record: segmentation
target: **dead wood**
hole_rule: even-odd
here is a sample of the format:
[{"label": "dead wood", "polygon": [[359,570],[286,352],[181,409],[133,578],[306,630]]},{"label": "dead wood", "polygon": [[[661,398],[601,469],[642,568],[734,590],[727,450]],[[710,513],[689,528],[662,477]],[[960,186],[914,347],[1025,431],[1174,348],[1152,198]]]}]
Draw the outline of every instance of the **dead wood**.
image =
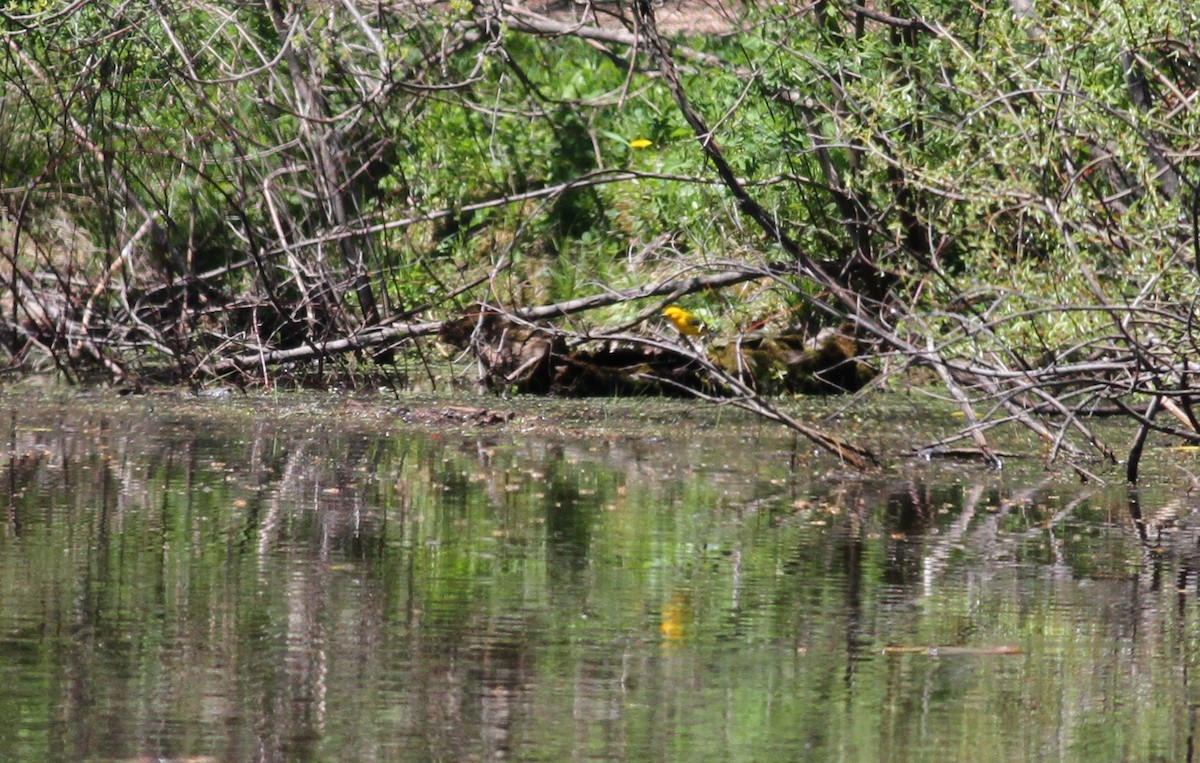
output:
[{"label": "dead wood", "polygon": [[[606,335],[591,337],[561,329],[545,322],[529,323],[512,314],[479,310],[443,325],[438,338],[459,350],[469,350],[478,363],[481,385],[488,390],[567,397],[706,394],[718,398],[747,394],[835,394],[860,390],[876,372],[858,357],[858,344],[850,334],[837,330],[826,330],[810,341],[795,333],[772,335],[762,332],[699,348],[693,344],[665,341],[657,335]],[[731,387],[725,379],[736,379],[737,387]]]}]

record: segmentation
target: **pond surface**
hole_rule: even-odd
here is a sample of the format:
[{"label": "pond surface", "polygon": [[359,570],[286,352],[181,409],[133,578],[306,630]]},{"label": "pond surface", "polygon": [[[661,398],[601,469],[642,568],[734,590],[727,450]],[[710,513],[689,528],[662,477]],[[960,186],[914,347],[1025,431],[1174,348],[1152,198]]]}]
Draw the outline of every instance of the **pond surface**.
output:
[{"label": "pond surface", "polygon": [[1191,760],[1200,694],[1190,675],[1200,656],[1196,498],[1185,476],[1200,463],[1193,451],[1159,451],[1153,485],[1133,496],[1116,475],[1100,488],[1028,464],[999,474],[971,465],[902,464],[882,474],[849,474],[775,429],[728,413],[694,414],[694,404],[652,402],[656,418],[633,428],[612,425],[638,416],[639,402],[590,404],[571,419],[535,410],[497,427],[409,425],[384,405],[339,399],[194,401],[173,398],[29,403],[0,397],[4,450],[0,484],[0,761],[809,761]]}]

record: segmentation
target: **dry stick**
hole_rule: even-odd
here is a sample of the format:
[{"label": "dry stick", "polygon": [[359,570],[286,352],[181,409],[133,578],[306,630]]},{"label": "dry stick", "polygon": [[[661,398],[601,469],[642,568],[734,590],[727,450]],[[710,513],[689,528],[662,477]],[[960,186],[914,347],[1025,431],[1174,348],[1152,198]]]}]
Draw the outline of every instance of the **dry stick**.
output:
[{"label": "dry stick", "polygon": [[[350,226],[355,204],[350,193],[345,151],[343,147],[341,129],[328,121],[334,116],[308,53],[293,44],[285,46],[283,76],[292,86],[301,148],[310,156],[311,172],[319,197],[322,216],[331,227],[344,229]],[[380,321],[375,292],[367,275],[366,258],[368,253],[358,239],[348,237],[338,241],[338,249],[357,299],[362,321],[366,325],[377,325]],[[270,0],[266,4],[269,18],[281,38],[290,33],[288,14],[280,3]],[[339,290],[334,290],[339,300],[343,300],[345,295]]]},{"label": "dry stick", "polygon": [[[680,389],[700,399],[716,403],[732,405],[783,425],[802,435],[821,448],[857,469],[864,470],[870,467],[879,465],[879,459],[873,451],[844,440],[814,427],[805,424],[779,409],[758,394],[740,379],[717,366],[684,337],[681,345],[671,344],[638,335],[605,335],[592,338],[634,343],[666,350],[691,361],[703,368],[708,375],[723,384],[737,396],[730,398],[713,396],[670,379],[644,374],[635,375]],[[558,332],[565,335],[570,332]]]},{"label": "dry stick", "polygon": [[[1077,457],[1082,455],[1078,448],[1065,440],[1066,424],[1057,436],[1030,415],[1027,407],[1017,406],[1011,399],[1003,398],[1000,403],[1017,421],[1049,442],[1052,447],[1050,461],[1058,449],[1064,449],[1072,456]],[[1114,464],[1117,460],[1112,450],[1095,436],[1090,429],[1083,424],[1075,413],[1064,406],[1059,399],[1039,388],[1035,388],[1034,392],[1053,408],[1068,418],[1069,425],[1079,430],[1089,442]],[[1065,462],[1083,481],[1101,484],[1106,484],[1104,479],[1083,467],[1069,457]],[[999,397],[1001,393],[997,390],[994,382],[990,380],[981,380],[982,385],[995,397]]]},{"label": "dry stick", "polygon": [[433,335],[440,331],[445,321],[418,323],[408,323],[365,331],[355,335],[332,341],[315,343],[285,350],[278,350],[262,353],[257,352],[229,357],[211,365],[214,375],[239,371],[252,366],[314,360],[376,346],[389,341]]},{"label": "dry stick", "polygon": [[[1003,396],[996,381],[981,379],[983,387],[1008,410],[1016,416],[1024,426],[1050,442],[1051,446],[1049,461],[1054,461],[1060,449],[1066,450],[1071,456],[1081,456],[1082,452],[1066,439],[1068,429],[1073,428],[1079,431],[1093,447],[1115,464],[1117,460],[1112,450],[1106,445],[1055,395],[1047,391],[1044,384],[1040,384],[1027,375],[1028,386],[1023,385]],[[1032,408],[1026,392],[1041,400],[1067,420],[1057,435],[1052,435],[1047,427],[1033,419],[1028,412]],[[1003,362],[995,352],[988,352],[989,356],[997,366],[1003,366]],[[1018,361],[1018,368],[1023,370],[1028,367]],[[1013,400],[1020,400],[1021,406],[1017,406]],[[989,325],[986,331],[994,336]]]},{"label": "dry stick", "polygon": [[718,289],[766,277],[767,273],[763,268],[747,267],[719,274],[667,281],[645,286],[587,296],[549,305],[516,309],[511,314],[525,320],[538,320],[567,315],[596,308],[644,298],[667,295],[680,296],[707,289]]},{"label": "dry stick", "polygon": [[[637,34],[622,28],[612,28],[573,23],[567,24],[530,11],[518,5],[512,4],[503,4],[501,8],[504,24],[512,30],[538,35],[575,37],[603,43],[608,43],[625,46],[635,50],[639,47],[639,38]],[[731,66],[719,57],[691,48],[682,46],[677,49],[681,57],[694,62],[710,66],[727,69]]]},{"label": "dry stick", "polygon": [[[1193,431],[1197,431],[1194,419],[1177,403],[1173,400],[1164,396],[1161,400],[1162,407],[1175,418],[1185,427]],[[1186,395],[1183,399],[1186,401]]]},{"label": "dry stick", "polygon": [[[644,173],[610,170],[600,170],[551,186],[541,187],[518,193],[509,194],[483,201],[449,207],[380,223],[332,230],[322,234],[294,242],[291,246],[299,248],[338,242],[346,238],[362,237],[409,227],[421,223],[430,222],[470,212],[514,204],[518,202],[555,196],[570,190],[626,181],[644,177]],[[284,250],[279,247],[265,250],[265,254],[275,254]]]},{"label": "dry stick", "polygon": [[[988,463],[996,469],[1002,468],[1002,461],[991,448],[983,434],[969,398],[956,383],[949,371],[943,364],[934,364],[935,370],[951,395],[959,404],[969,427],[970,436]],[[931,336],[928,341],[928,353],[935,354]]]},{"label": "dry stick", "polygon": [[935,34],[940,32],[920,18],[908,19],[891,15],[859,4],[851,5],[849,10],[862,15],[874,21],[890,26],[903,29],[908,29]]},{"label": "dry stick", "polygon": [[1124,321],[1121,317],[1119,309],[1110,301],[1091,268],[1082,260],[1074,239],[1061,217],[1057,206],[1047,203],[1045,207],[1063,235],[1063,239],[1071,255],[1081,262],[1080,272],[1089,288],[1098,301],[1100,306],[1110,318],[1119,336],[1135,357],[1135,369],[1144,368],[1158,378],[1161,372],[1155,370],[1145,346],[1139,342],[1130,332],[1127,324],[1128,316]]},{"label": "dry stick", "polygon": [[[1164,397],[1156,394],[1153,398],[1131,447],[1126,469],[1127,482],[1137,484],[1140,460],[1148,434],[1152,426],[1153,419],[1162,405]],[[1109,311],[1111,318],[1135,356],[1137,365],[1145,368],[1153,373],[1153,365],[1147,355],[1146,348],[1138,342],[1128,331],[1124,322],[1119,319],[1115,309]],[[1103,306],[1110,308],[1111,304],[1091,269],[1086,265],[1082,265],[1081,270],[1086,282]],[[1072,238],[1068,234],[1065,238],[1073,254],[1076,252]],[[1056,208],[1052,210],[1055,216],[1055,220],[1061,224]],[[1119,399],[1115,401],[1119,407],[1128,407]]]},{"label": "dry stick", "polygon": [[[680,174],[610,169],[602,169],[590,171],[568,181],[471,203],[452,206],[373,224],[333,229],[311,237],[294,241],[289,246],[296,249],[340,242],[346,238],[364,237],[472,212],[515,204],[520,202],[554,197],[569,191],[644,178],[694,184],[715,184],[713,180]],[[263,250],[266,255],[280,254],[287,250],[281,246]],[[777,176],[761,182],[768,184],[793,179],[783,176]]]},{"label": "dry stick", "polygon": [[[693,347],[689,341],[687,345],[691,352],[683,354],[702,366],[709,375],[734,390],[740,396],[730,399],[730,404],[786,426],[802,435],[827,451],[860,470],[879,465],[879,460],[871,450],[840,439],[833,435],[802,423],[782,411],[758,394],[740,379],[717,366]],[[699,392],[690,390],[694,395]]]},{"label": "dry stick", "polygon": [[[786,426],[812,441],[820,447],[857,469],[862,470],[879,465],[878,457],[870,450],[838,438],[823,431],[802,423],[775,407],[763,398],[750,391],[747,397],[732,398],[730,404]],[[724,383],[733,378],[726,374],[718,376]]]},{"label": "dry stick", "polygon": [[[1006,395],[994,380],[983,377],[976,377],[979,384],[1011,414],[1013,418],[1042,438],[1054,448],[1066,450],[1072,456],[1081,456],[1082,452],[1060,435],[1055,435],[1050,429],[1031,417],[1028,412],[1029,405],[1020,406],[1013,402],[1010,396]],[[1047,406],[1063,415],[1076,428],[1105,456],[1115,463],[1115,454],[1102,442],[1056,397],[1047,393],[1039,387],[1032,387],[1030,391],[1043,399]]]},{"label": "dry stick", "polygon": [[[1115,399],[1111,402],[1126,416],[1133,419],[1136,423],[1146,426],[1151,430],[1176,438],[1193,445],[1200,444],[1200,434],[1190,430],[1181,429],[1177,427],[1161,424],[1151,420],[1146,416],[1150,409],[1149,404],[1144,412],[1140,412],[1132,406],[1119,399]],[[1166,393],[1147,392],[1154,397],[1164,397]]]},{"label": "dry stick", "polygon": [[[1046,382],[1038,382],[1031,370],[1021,366],[1017,370],[1018,377],[1005,380],[1006,384],[1022,380],[1026,382],[1015,389],[1004,390],[999,380],[977,370],[969,371],[971,379],[985,389],[993,400],[1010,413],[1011,417],[1048,442],[1052,448],[1049,460],[1053,461],[1060,447],[1076,458],[1082,455],[1081,451],[1065,439],[1068,427],[1075,428],[1098,450],[1112,462],[1116,463],[1115,453],[1102,442],[1055,396],[1045,390]],[[1051,408],[1067,418],[1067,422],[1057,436],[1029,414],[1029,405],[1025,396],[1027,392],[1041,399]],[[1089,472],[1068,461],[1069,465],[1086,479],[1099,479]],[[992,368],[1007,368],[995,353],[987,353],[995,364]],[[982,330],[994,336],[990,323],[982,326]],[[926,357],[934,357],[932,346]],[[1021,400],[1021,405],[1014,404],[1014,399]]]},{"label": "dry stick", "polygon": [[[1044,388],[1053,384],[1053,373],[1064,378],[1071,376],[1065,369],[1035,370],[1023,367],[1011,372],[997,360],[994,367],[952,365],[943,360],[932,346],[923,356],[926,363],[954,377],[967,376],[986,390],[991,398],[1010,413],[1012,420],[1017,421],[1052,445],[1051,460],[1060,447],[1076,458],[1082,455],[1081,451],[1065,439],[1067,426],[1078,430],[1092,446],[1113,463],[1117,461],[1115,454],[1055,396]],[[1067,423],[1057,437],[1046,427],[1031,416],[1024,395],[1028,392],[1041,399],[1051,408],[1067,418]],[[1103,482],[1098,477],[1069,460],[1067,464],[1083,478]],[[1019,381],[1024,382],[1019,388],[1005,391],[1000,383],[1008,384]],[[1021,407],[1012,401],[1017,397],[1024,403]],[[1122,370],[1123,364],[1111,370]]]},{"label": "dry stick", "polygon": [[[256,352],[230,357],[213,364],[211,368],[215,374],[229,373],[264,363],[271,364],[306,361],[377,346],[388,342],[438,334],[448,321],[428,321],[426,322],[404,323],[366,330],[346,338],[288,349],[262,353]],[[767,272],[759,268],[747,268],[726,273],[668,281],[650,285],[578,298],[548,305],[520,309],[507,313],[496,310],[505,316],[527,321],[533,321],[562,316],[639,299],[670,294],[686,294],[710,288],[720,288],[765,277]]]},{"label": "dry stick", "polygon": [[[1053,447],[1051,461],[1060,449],[1065,450],[1072,456],[1079,456],[1083,453],[1071,443],[1065,439],[1067,426],[1078,430],[1087,440],[1094,447],[1105,457],[1115,464],[1117,460],[1115,453],[1102,441],[1079,418],[1076,411],[1069,409],[1059,398],[1040,387],[1032,387],[1031,392],[1042,400],[1052,410],[1056,411],[1065,418],[1067,422],[1059,435],[1051,436],[1048,429],[1032,418],[1028,412],[1032,407],[1022,396],[1023,407],[1018,407],[1009,400],[1004,401],[1005,406],[1018,415],[1025,426],[1050,441]],[[991,388],[995,383],[985,380],[984,385]]]},{"label": "dry stick", "polygon": [[[1008,415],[1002,418],[978,422],[974,427],[968,427],[952,436],[943,438],[931,445],[911,451],[918,454],[965,439],[973,434],[976,429],[984,431],[1012,422],[1019,423],[1030,429],[1053,446],[1060,447],[1076,457],[1082,456],[1082,452],[1069,442],[1063,441],[1045,426],[1030,416],[1027,410],[1015,404],[991,380],[979,379],[979,383],[987,390],[991,398],[998,401],[998,405],[1008,411]],[[1084,481],[1104,485],[1107,481],[1071,460],[1064,462]],[[1092,443],[1115,463],[1115,458],[1109,448],[1091,436]],[[1078,418],[1068,410],[1065,414],[1072,420]],[[1091,435],[1086,429],[1084,435]]]},{"label": "dry stick", "polygon": [[87,301],[80,321],[85,338],[89,332],[91,319],[93,314],[95,301],[107,290],[109,282],[117,272],[132,256],[135,245],[150,229],[155,222],[158,215],[157,213],[151,213],[137,230],[129,239],[122,248],[119,255],[98,280]]},{"label": "dry stick", "polygon": [[1131,446],[1127,464],[1126,472],[1127,482],[1137,485],[1140,459],[1151,427],[1151,423],[1161,403],[1161,396],[1154,396],[1145,415],[1145,420],[1140,427]]}]

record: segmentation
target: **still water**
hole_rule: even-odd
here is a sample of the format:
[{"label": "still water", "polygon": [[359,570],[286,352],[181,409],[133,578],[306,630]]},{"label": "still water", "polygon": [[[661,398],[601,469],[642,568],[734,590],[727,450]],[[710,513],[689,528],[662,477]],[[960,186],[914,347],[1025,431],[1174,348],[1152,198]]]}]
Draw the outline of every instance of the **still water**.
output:
[{"label": "still water", "polygon": [[1200,696],[1190,674],[1200,655],[1196,498],[1186,477],[1200,462],[1194,452],[1161,452],[1153,485],[1132,496],[1115,474],[1106,486],[1087,486],[1029,463],[997,474],[972,465],[900,464],[880,475],[849,474],[777,430],[734,416],[697,422],[684,403],[639,428],[620,425],[639,403],[596,404],[569,422],[535,411],[495,427],[405,423],[397,410],[341,400],[267,401],[106,400],[32,404],[0,397],[4,449],[0,485],[0,761],[838,761],[1191,760]]}]

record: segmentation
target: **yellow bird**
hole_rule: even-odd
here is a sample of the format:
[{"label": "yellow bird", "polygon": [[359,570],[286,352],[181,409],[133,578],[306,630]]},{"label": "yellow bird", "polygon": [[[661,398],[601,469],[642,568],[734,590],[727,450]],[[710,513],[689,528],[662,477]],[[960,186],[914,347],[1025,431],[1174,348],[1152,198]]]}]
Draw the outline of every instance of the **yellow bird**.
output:
[{"label": "yellow bird", "polygon": [[695,336],[707,333],[707,329],[701,320],[690,312],[675,305],[670,305],[663,309],[662,313],[673,325],[680,334],[686,336]]}]

